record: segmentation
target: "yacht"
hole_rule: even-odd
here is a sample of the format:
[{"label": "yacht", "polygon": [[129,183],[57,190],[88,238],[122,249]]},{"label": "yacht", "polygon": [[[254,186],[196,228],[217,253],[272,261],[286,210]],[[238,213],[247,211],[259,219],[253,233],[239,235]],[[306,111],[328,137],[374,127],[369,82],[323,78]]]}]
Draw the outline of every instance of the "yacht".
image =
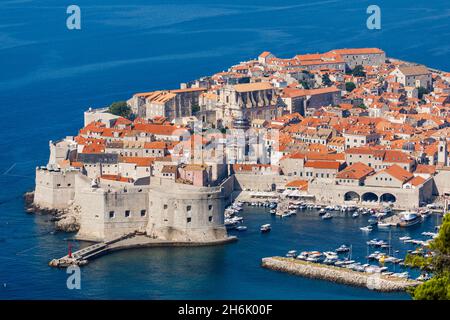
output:
[{"label": "yacht", "polygon": [[293,213],[289,211],[285,211],[281,216],[283,218],[288,217],[292,215],[293,215]]},{"label": "yacht", "polygon": [[295,250],[290,250],[286,255],[286,257],[293,258],[297,256],[297,251]]},{"label": "yacht", "polygon": [[359,214],[355,212],[355,213],[352,214],[352,218],[358,218],[359,216]]},{"label": "yacht", "polygon": [[323,252],[323,253],[327,259],[328,258],[332,259],[334,258],[338,258],[338,256],[336,252],[330,251],[326,251],[328,252]]},{"label": "yacht", "polygon": [[329,213],[327,213],[323,215],[322,218],[324,220],[330,219],[334,217]]},{"label": "yacht", "polygon": [[297,259],[302,260],[306,260],[307,256],[305,252],[303,252],[299,254],[296,258]]},{"label": "yacht", "polygon": [[404,241],[411,240],[411,237],[407,236],[401,236],[403,237],[399,237],[400,242],[401,241]]},{"label": "yacht", "polygon": [[277,207],[277,203],[276,202],[272,202],[269,204],[269,208],[271,209],[275,209]]},{"label": "yacht", "polygon": [[247,229],[247,227],[245,226],[237,226],[235,229],[238,231],[246,231]]},{"label": "yacht", "polygon": [[377,224],[378,229],[379,228],[384,228],[382,229],[389,228],[390,228],[391,224],[384,222],[379,221]]},{"label": "yacht", "polygon": [[326,212],[327,211],[323,208],[322,207],[319,211],[319,214],[325,214]]},{"label": "yacht", "polygon": [[371,232],[373,229],[373,227],[369,225],[370,226],[362,227],[359,229],[363,231],[366,232]]},{"label": "yacht", "polygon": [[269,224],[265,224],[261,226],[260,229],[260,230],[262,233],[266,233],[271,231],[271,225]]},{"label": "yacht", "polygon": [[401,213],[400,214],[400,219],[399,226],[402,227],[409,227],[417,224],[421,222],[422,222],[422,216],[416,212],[406,211]]},{"label": "yacht", "polygon": [[419,277],[416,278],[416,280],[421,281],[426,281],[431,279],[431,276],[430,275],[426,273],[422,273]]},{"label": "yacht", "polygon": [[322,260],[323,259],[323,255],[319,252],[315,251],[308,253],[308,258],[307,256],[306,261],[313,262],[318,262]]},{"label": "yacht", "polygon": [[334,251],[338,252],[336,253],[340,253],[349,252],[350,250],[350,248],[349,247],[345,245],[342,245]]},{"label": "yacht", "polygon": [[423,216],[421,217],[424,217],[425,218],[430,216],[431,212],[431,210],[427,208],[425,209],[423,209],[418,212]]}]

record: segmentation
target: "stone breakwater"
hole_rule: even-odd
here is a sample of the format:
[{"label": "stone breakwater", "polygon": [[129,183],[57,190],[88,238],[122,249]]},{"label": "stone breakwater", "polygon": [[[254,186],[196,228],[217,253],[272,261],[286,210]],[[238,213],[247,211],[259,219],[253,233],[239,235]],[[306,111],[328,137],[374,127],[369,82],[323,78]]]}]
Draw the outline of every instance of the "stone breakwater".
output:
[{"label": "stone breakwater", "polygon": [[325,280],[337,283],[363,287],[373,290],[385,292],[405,291],[408,287],[417,286],[420,282],[412,280],[404,279],[376,274],[360,272],[342,268],[297,260],[292,258],[276,257],[268,257],[262,259],[262,267],[270,269],[289,273],[309,278]]}]

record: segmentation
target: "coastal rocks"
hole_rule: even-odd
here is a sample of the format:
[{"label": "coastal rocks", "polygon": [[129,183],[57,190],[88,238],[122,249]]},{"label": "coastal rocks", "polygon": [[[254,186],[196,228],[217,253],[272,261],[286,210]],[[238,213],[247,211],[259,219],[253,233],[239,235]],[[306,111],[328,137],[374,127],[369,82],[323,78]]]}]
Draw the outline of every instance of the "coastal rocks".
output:
[{"label": "coastal rocks", "polygon": [[77,232],[80,228],[79,220],[81,211],[79,206],[72,205],[67,209],[63,210],[51,208],[44,208],[34,203],[34,192],[28,192],[24,194],[24,200],[27,213],[34,214],[46,214],[54,216],[49,220],[55,222],[55,229],[59,231],[70,232]]},{"label": "coastal rocks", "polygon": [[80,229],[80,225],[79,223],[81,208],[78,206],[71,206],[68,210],[63,212],[57,219],[59,219],[55,222],[55,226],[56,230],[67,232],[76,232]]},{"label": "coastal rocks", "polygon": [[49,266],[51,267],[62,268],[66,268],[72,265],[82,266],[87,264],[89,262],[86,260],[79,260],[71,258],[65,257],[64,258],[58,259],[54,259],[49,262]]},{"label": "coastal rocks", "polygon": [[403,291],[412,286],[419,284],[419,282],[405,279],[395,279],[391,277],[386,277],[379,274],[372,274],[360,272],[329,266],[322,265],[314,263],[305,262],[293,259],[289,259],[277,257],[262,258],[262,267],[268,268],[274,270],[290,273],[309,278],[325,280],[338,283],[363,287],[373,290],[386,292]]},{"label": "coastal rocks", "polygon": [[45,214],[56,215],[60,213],[61,213],[61,211],[57,209],[41,207],[34,202],[34,193],[33,191],[31,192],[26,192],[23,197],[24,197],[25,209],[27,213],[32,214]]},{"label": "coastal rocks", "polygon": [[34,197],[34,193],[33,191],[31,192],[26,192],[24,195],[24,199],[25,205],[27,212],[32,212],[28,210],[33,206]]}]

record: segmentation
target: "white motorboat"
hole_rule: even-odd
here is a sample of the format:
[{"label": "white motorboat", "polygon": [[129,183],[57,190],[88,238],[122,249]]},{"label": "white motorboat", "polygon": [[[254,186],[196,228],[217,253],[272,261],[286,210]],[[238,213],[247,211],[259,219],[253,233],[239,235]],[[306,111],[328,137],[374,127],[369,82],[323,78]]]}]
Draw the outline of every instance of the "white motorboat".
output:
[{"label": "white motorboat", "polygon": [[381,229],[390,228],[391,226],[391,224],[384,222],[379,221],[377,225],[378,228],[383,228]]},{"label": "white motorboat", "polygon": [[407,236],[401,236],[403,237],[399,237],[400,242],[401,241],[404,241],[411,240],[411,237]]},{"label": "white motorboat", "polygon": [[336,253],[340,253],[349,252],[350,250],[350,248],[349,247],[345,245],[342,245],[334,251],[338,252]]},{"label": "white motorboat", "polygon": [[293,215],[294,214],[288,211],[286,211],[280,216],[283,218],[288,217]]},{"label": "white motorboat", "polygon": [[324,220],[330,219],[334,217],[329,213],[327,213],[323,215],[322,218]]},{"label": "white motorboat", "polygon": [[303,253],[300,254],[295,258],[301,260],[306,260],[307,257],[308,256]]},{"label": "white motorboat", "polygon": [[336,252],[330,251],[326,251],[328,252],[323,252],[323,255],[328,259],[336,259],[338,258],[338,254]]},{"label": "white motorboat", "polygon": [[371,232],[373,229],[373,227],[369,225],[370,226],[362,227],[361,226],[360,230],[366,232]]},{"label": "white motorboat", "polygon": [[245,226],[237,226],[235,229],[238,231],[246,231],[247,229],[247,227]]},{"label": "white motorboat", "polygon": [[352,218],[358,218],[359,216],[359,214],[355,212],[355,213],[352,214]]},{"label": "white motorboat", "polygon": [[286,255],[286,257],[288,257],[292,258],[297,256],[297,251],[295,250],[290,250]]},{"label": "white motorboat", "polygon": [[260,230],[262,233],[266,233],[271,231],[271,225],[269,224],[265,224],[261,226],[260,229]]},{"label": "white motorboat", "polygon": [[426,281],[431,279],[431,276],[430,275],[426,273],[422,273],[419,277],[416,278],[416,280],[421,281]]}]

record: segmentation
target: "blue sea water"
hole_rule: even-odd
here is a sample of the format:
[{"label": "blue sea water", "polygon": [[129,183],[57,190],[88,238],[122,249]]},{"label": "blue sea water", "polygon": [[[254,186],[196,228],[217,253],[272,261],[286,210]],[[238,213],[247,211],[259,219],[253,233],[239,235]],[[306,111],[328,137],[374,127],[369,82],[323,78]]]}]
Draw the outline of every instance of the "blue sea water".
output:
[{"label": "blue sea water", "polygon": [[[296,277],[259,268],[261,256],[283,254],[290,249],[331,249],[343,243],[353,243],[354,254],[362,257],[366,254],[365,239],[357,227],[365,224],[361,219],[339,218],[324,222],[314,215],[299,216],[281,221],[273,221],[274,231],[263,237],[257,230],[259,225],[272,219],[269,215],[252,209],[244,215],[250,230],[241,234],[238,243],[217,247],[147,249],[116,253],[97,260],[82,269],[82,290],[67,290],[65,270],[50,269],[47,265],[49,260],[67,252],[67,234],[54,233],[48,216],[29,215],[24,212],[22,194],[34,187],[34,167],[47,163],[48,155],[48,141],[75,134],[82,125],[82,113],[86,108],[104,106],[112,101],[125,99],[135,92],[164,88],[177,88],[179,83],[226,69],[229,65],[255,57],[266,49],[282,57],[290,57],[297,53],[319,52],[341,47],[382,47],[390,56],[450,71],[450,11],[447,0],[397,0],[376,0],[382,11],[382,30],[366,29],[366,9],[373,1],[347,0],[278,1],[250,0],[191,1],[97,0],[2,0],[0,6],[0,137],[0,299],[78,299],[82,298],[117,299],[208,299],[212,298],[237,299],[408,299],[407,294],[382,294],[366,290]],[[69,31],[66,27],[66,7],[74,3],[80,6],[82,15],[82,30]],[[432,230],[434,218],[425,223],[423,229]],[[421,230],[410,230],[416,237]]]}]

